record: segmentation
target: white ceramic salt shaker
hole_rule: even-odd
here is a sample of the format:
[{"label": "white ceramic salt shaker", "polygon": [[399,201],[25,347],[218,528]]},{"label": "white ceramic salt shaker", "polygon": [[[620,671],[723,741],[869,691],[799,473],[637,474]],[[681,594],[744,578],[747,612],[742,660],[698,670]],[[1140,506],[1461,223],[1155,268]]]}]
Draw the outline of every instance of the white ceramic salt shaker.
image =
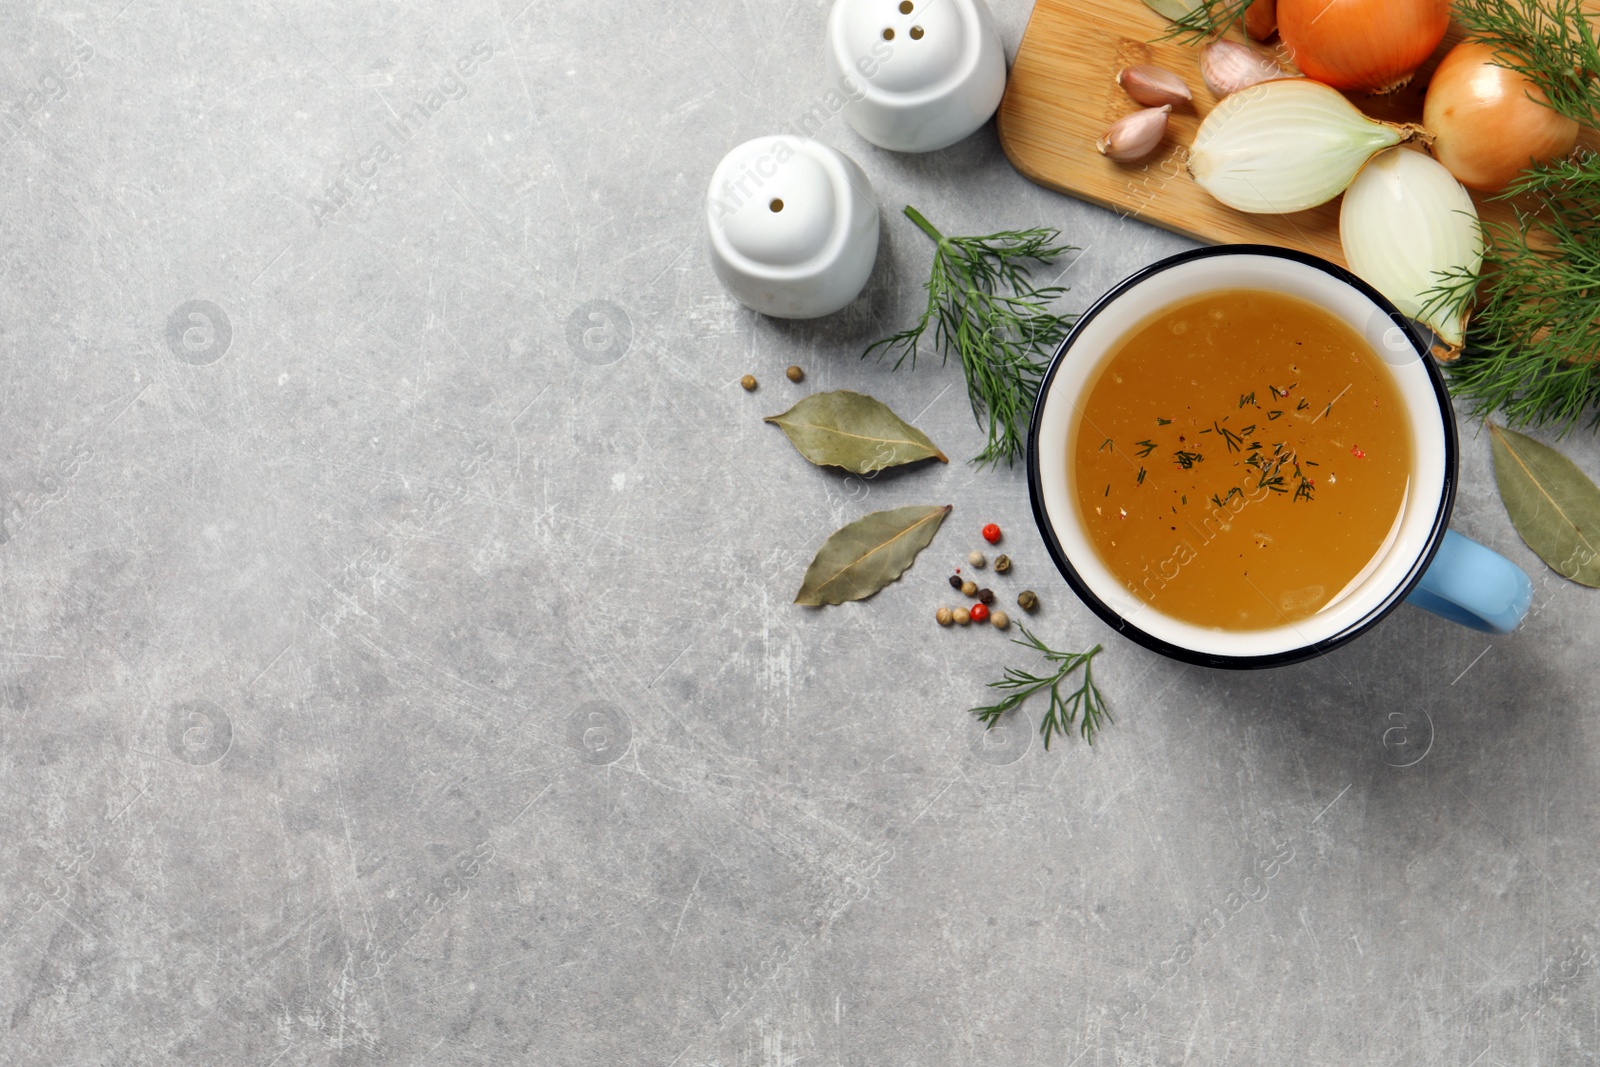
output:
[{"label": "white ceramic salt shaker", "polygon": [[907,152],[924,152],[946,147],[977,131],[997,109],[1005,88],[1006,70],[1003,46],[992,15],[983,0],[836,0],[828,20],[828,51],[831,75],[845,99],[843,114],[860,136],[885,149]]},{"label": "white ceramic salt shaker", "polygon": [[814,318],[842,309],[862,292],[875,262],[879,236],[879,214],[866,174],[847,156],[819,142],[781,135],[759,138],[740,145],[727,155],[714,171],[705,205],[713,269],[724,284],[742,303],[763,314],[785,318]]}]

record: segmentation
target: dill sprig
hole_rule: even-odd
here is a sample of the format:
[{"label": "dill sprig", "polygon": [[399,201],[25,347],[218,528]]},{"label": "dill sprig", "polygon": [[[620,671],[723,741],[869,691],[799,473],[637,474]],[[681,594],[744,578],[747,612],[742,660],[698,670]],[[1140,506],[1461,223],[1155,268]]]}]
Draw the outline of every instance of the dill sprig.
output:
[{"label": "dill sprig", "polygon": [[1494,199],[1509,199],[1532,196],[1552,210],[1578,214],[1581,219],[1591,217],[1600,194],[1600,155],[1584,147],[1571,156],[1528,166]]},{"label": "dill sprig", "polygon": [[[970,710],[990,728],[1006,713],[1018,707],[1036,692],[1049,688],[1050,703],[1039,728],[1047,751],[1055,734],[1071,736],[1073,726],[1081,721],[1079,732],[1085,741],[1092,744],[1094,735],[1104,724],[1112,721],[1110,713],[1092,677],[1092,660],[1103,648],[1098,644],[1084,653],[1059,652],[1052,650],[1020,623],[1021,638],[1012,642],[1036,650],[1055,666],[1054,673],[1047,676],[1035,675],[1018,668],[1006,667],[1004,679],[987,684],[989,688],[1006,692],[1006,696],[995,704]],[[1078,688],[1064,697],[1059,687],[1081,668],[1082,674]]]},{"label": "dill sprig", "polygon": [[1059,286],[1036,287],[1029,277],[1031,266],[1045,264],[1076,247],[1058,243],[1060,231],[1044,227],[972,237],[946,237],[909,204],[904,213],[936,243],[925,309],[915,326],[869,345],[863,356],[899,351],[894,368],[909,360],[913,366],[928,327],[934,326],[933,341],[946,363],[953,351],[961,361],[974,418],[987,429],[988,444],[973,461],[981,466],[1002,461],[1010,465],[1023,455],[1028,420],[1049,358],[1076,318],[1049,312],[1046,304],[1067,290]]},{"label": "dill sprig", "polygon": [[1172,20],[1174,25],[1157,41],[1174,40],[1187,44],[1196,44],[1208,39],[1220,37],[1243,16],[1253,0],[1201,0],[1196,7]]},{"label": "dill sprig", "polygon": [[1593,125],[1600,112],[1600,48],[1581,0],[1455,0],[1452,16],[1467,32],[1468,38],[1494,46],[1498,64],[1521,73],[1543,90],[1552,109],[1582,124]]},{"label": "dill sprig", "polygon": [[1511,426],[1555,427],[1564,436],[1589,412],[1588,426],[1600,425],[1600,236],[1600,225],[1589,216],[1557,210],[1547,195],[1542,213],[1519,210],[1513,222],[1483,224],[1486,245],[1482,278],[1460,269],[1446,276],[1430,295],[1430,301],[1461,300],[1476,291],[1478,303],[1462,358],[1447,365],[1453,393],[1470,403],[1473,415],[1484,418],[1499,408]]}]

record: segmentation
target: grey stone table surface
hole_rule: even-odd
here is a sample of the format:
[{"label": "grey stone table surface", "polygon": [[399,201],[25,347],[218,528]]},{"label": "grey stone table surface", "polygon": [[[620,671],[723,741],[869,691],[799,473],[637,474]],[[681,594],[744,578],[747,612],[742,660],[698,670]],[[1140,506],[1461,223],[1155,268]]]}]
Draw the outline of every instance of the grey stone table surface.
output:
[{"label": "grey stone table surface", "polygon": [[[0,8],[0,324],[5,362],[0,410],[0,1062],[7,1064],[502,1064],[727,1067],[1186,1064],[1569,1064],[1593,1061],[1599,1040],[1595,594],[1553,576],[1522,546],[1493,490],[1488,439],[1466,418],[1457,526],[1536,574],[1536,606],[1520,633],[1491,640],[1404,608],[1373,634],[1313,663],[1247,675],[1183,667],[1118,638],[1070,596],[1032,527],[1023,473],[962,464],[982,444],[953,366],[863,363],[862,346],[910,321],[931,248],[897,210],[909,201],[953,233],[1050,223],[1083,250],[1063,264],[1069,309],[1187,241],[1031,185],[1005,162],[991,125],[948,151],[894,156],[859,140],[824,96],[823,1],[751,2],[64,0]],[[764,320],[732,301],[708,268],[700,207],[711,168],[731,146],[816,115],[821,137],[861,162],[885,208],[881,254],[866,294],[842,313],[813,323]],[[1018,581],[1040,591],[1039,632],[1061,645],[1107,644],[1097,664],[1117,720],[1095,744],[1040,745],[1024,723],[985,739],[965,712],[1018,651],[998,632],[934,627],[945,574],[988,520],[1005,526]],[[918,420],[958,461],[867,481],[808,467],[761,417],[824,387],[867,390]],[[809,555],[829,532],[867,509],[953,502],[947,528],[907,577],[869,601],[815,612],[790,605]],[[996,19],[1013,56],[1031,5],[999,0]],[[1600,445],[1585,431],[1563,446],[1589,474],[1600,474]]]}]

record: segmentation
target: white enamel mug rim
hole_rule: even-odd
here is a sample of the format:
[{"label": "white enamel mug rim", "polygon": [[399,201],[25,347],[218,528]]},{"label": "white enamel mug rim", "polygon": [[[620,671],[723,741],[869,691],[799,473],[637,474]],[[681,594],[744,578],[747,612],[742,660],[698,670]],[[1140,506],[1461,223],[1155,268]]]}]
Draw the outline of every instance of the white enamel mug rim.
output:
[{"label": "white enamel mug rim", "polygon": [[[1301,661],[1350,641],[1383,619],[1417,584],[1443,539],[1454,500],[1458,450],[1454,415],[1442,377],[1410,322],[1383,296],[1351,273],[1317,256],[1272,246],[1232,245],[1193,250],[1164,259],[1123,280],[1085,313],[1059,347],[1043,379],[1031,422],[1028,443],[1028,476],[1035,519],[1055,564],[1080,598],[1105,621],[1136,642],[1180,661],[1225,668],[1269,667]],[[1080,413],[1077,403],[1104,365],[1114,343],[1156,312],[1190,296],[1240,288],[1263,288],[1298,296],[1331,310],[1365,337],[1383,361],[1406,401],[1415,463],[1400,521],[1370,570],[1328,608],[1308,619],[1265,630],[1241,631],[1197,626],[1163,614],[1127,590],[1103,562],[1080,527],[1067,450]]]}]

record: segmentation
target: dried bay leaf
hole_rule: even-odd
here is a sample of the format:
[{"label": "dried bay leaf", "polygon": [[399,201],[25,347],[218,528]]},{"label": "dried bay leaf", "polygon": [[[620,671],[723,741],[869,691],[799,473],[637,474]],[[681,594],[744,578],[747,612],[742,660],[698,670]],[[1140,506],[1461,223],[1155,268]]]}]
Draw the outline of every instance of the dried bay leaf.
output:
[{"label": "dried bay leaf", "polygon": [[1176,21],[1184,18],[1200,8],[1204,0],[1144,0],[1145,5],[1169,20]]},{"label": "dried bay leaf", "polygon": [[1522,434],[1489,423],[1496,481],[1510,518],[1525,542],[1542,560],[1566,578],[1591,587],[1600,587],[1600,488],[1562,453]]},{"label": "dried bay leaf", "polygon": [[813,464],[840,467],[858,474],[869,474],[885,468],[932,458],[948,463],[948,459],[925,434],[898,417],[888,406],[868,395],[845,390],[810,395],[785,412],[763,420],[779,426],[801,454]]},{"label": "dried bay leaf", "polygon": [[921,550],[929,544],[952,505],[903,507],[871,513],[841,528],[828,538],[810,565],[794,603],[813,606],[865,599],[900,577]]}]

